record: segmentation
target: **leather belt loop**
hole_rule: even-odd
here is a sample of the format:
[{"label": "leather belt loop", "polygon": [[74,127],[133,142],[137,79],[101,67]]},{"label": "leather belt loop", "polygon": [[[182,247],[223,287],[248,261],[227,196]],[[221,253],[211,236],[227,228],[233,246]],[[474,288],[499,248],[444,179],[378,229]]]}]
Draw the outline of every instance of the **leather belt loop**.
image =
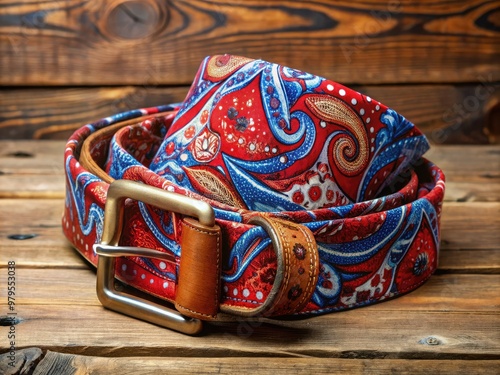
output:
[{"label": "leather belt loop", "polygon": [[277,258],[277,271],[273,287],[266,301],[257,309],[235,311],[231,308],[231,312],[246,316],[277,316],[294,314],[302,310],[310,300],[314,292],[319,276],[319,256],[316,242],[313,233],[303,225],[281,219],[268,216],[259,215],[251,218],[248,223],[262,226],[270,236]]},{"label": "leather belt loop", "polygon": [[178,311],[187,316],[204,320],[214,320],[219,309],[220,291],[221,257],[221,230],[219,226],[208,227],[201,224],[197,221],[189,218],[184,218],[182,222],[181,257],[178,275],[178,283],[176,292],[175,305]]}]

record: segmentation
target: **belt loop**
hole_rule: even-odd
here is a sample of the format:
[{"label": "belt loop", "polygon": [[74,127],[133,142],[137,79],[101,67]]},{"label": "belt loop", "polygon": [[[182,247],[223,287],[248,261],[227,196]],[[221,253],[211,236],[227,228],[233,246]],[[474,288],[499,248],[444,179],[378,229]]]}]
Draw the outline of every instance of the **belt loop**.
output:
[{"label": "belt loop", "polygon": [[222,311],[245,316],[277,316],[294,314],[302,310],[310,300],[314,292],[319,276],[319,256],[316,242],[312,232],[303,225],[270,216],[257,215],[250,218],[247,223],[262,226],[271,239],[277,260],[277,271],[273,286],[265,302],[256,309],[241,309],[221,306]]},{"label": "belt loop", "polygon": [[175,302],[176,309],[187,316],[204,320],[214,320],[219,309],[220,291],[221,256],[221,228],[216,225],[209,227],[202,225],[195,220],[186,217],[182,222],[181,256]]}]

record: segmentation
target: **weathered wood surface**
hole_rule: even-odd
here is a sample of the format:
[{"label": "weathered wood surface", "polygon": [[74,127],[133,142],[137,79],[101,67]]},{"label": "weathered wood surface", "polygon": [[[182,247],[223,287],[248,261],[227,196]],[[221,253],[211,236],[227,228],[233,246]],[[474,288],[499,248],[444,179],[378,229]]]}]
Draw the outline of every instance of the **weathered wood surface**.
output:
[{"label": "weathered wood surface", "polygon": [[[72,132],[85,124],[113,114],[139,108],[183,101],[189,86],[177,87],[162,87],[145,83],[141,86],[135,86],[87,88],[11,88],[0,91],[0,139],[24,138],[47,139],[67,139]],[[486,80],[482,82],[457,86],[439,84],[435,85],[375,85],[353,86],[351,87],[374,98],[402,114],[413,122],[435,143],[491,143],[500,142],[500,129],[495,129],[494,116],[494,108],[500,101],[500,83]],[[335,74],[329,77],[336,80]]]},{"label": "weathered wood surface", "polygon": [[[454,304],[454,312],[461,313],[474,312],[487,314],[496,312],[500,303],[500,296],[498,292],[500,288],[500,266],[496,264],[495,274],[486,274],[479,278],[475,275],[466,274],[467,268],[460,274],[448,274],[442,271],[429,280],[425,286],[406,296],[379,304],[369,312],[376,314],[386,312],[433,312],[437,313],[445,311],[450,304]],[[101,307],[95,292],[95,271],[79,258],[81,267],[72,268],[68,265],[64,268],[57,269],[36,267],[29,265],[23,257],[14,255],[4,259],[15,259],[20,265],[17,273],[19,280],[17,284],[22,297],[19,303],[19,310],[24,310],[24,305],[27,308],[46,305],[50,299],[50,306],[77,306],[94,311],[93,306]],[[481,297],[489,302],[477,306],[478,299],[476,293],[478,289],[483,291]],[[7,273],[6,268],[0,268],[0,275],[5,278]],[[74,251],[70,248],[59,248],[59,252]],[[356,310],[353,317],[359,314],[363,310]],[[304,323],[312,323],[305,319]],[[78,299],[72,298],[78,295]]]},{"label": "weathered wood surface", "polygon": [[[325,358],[263,358],[257,359],[253,357],[229,358],[192,358],[136,357],[121,358],[117,357],[98,357],[84,356],[48,351],[39,363],[33,375],[43,375],[57,372],[58,375],[75,374],[109,374],[116,371],[124,375],[161,374],[165,373],[200,374],[270,373],[277,374],[355,374],[359,373],[368,374],[383,374],[395,372],[399,374],[426,375],[432,373],[461,375],[479,374],[490,375],[497,374],[496,367],[500,366],[500,361],[492,360],[477,360],[473,361],[457,360],[417,360],[409,361],[393,359],[347,359]],[[19,367],[29,367],[34,361],[22,363]]]},{"label": "weathered wood surface", "polygon": [[[63,154],[65,145],[64,141],[0,141],[0,198],[64,198]],[[439,146],[435,145],[426,155],[427,159],[440,161],[439,165],[444,171],[447,178],[446,193],[445,200],[459,202],[479,202],[498,201],[500,196],[500,151],[497,146],[468,147],[458,146]],[[473,159],[467,150],[474,150]]]},{"label": "weathered wood surface", "polygon": [[[369,307],[307,319],[274,321],[266,319],[243,321],[227,315],[222,322],[207,324],[201,336],[189,337],[103,309],[95,296],[95,273],[70,246],[61,233],[60,224],[64,192],[62,157],[64,141],[0,141],[0,271],[0,280],[7,280],[7,261],[16,260],[18,322],[16,326],[17,362],[13,373],[20,373],[22,366],[34,368],[36,373],[126,373],[143,374],[155,372],[212,373],[256,372],[263,373],[422,373],[437,372],[446,374],[497,373],[500,362],[500,256],[500,150],[498,146],[435,146],[427,156],[446,171],[447,189],[442,219],[442,248],[438,272],[424,286],[402,297]],[[0,370],[3,370],[8,352],[6,319],[6,291],[2,281],[0,293],[0,354]],[[8,237],[16,234],[36,236],[23,240],[16,240]],[[24,348],[33,348],[26,352],[18,351]]]},{"label": "weathered wood surface", "polygon": [[158,84],[176,85],[190,83],[202,57],[219,52],[262,58],[320,74],[346,83],[475,82],[491,75],[494,82],[500,79],[499,61],[498,2],[485,0],[456,1],[434,0],[416,1],[404,0],[397,1],[375,0],[363,2],[325,0],[313,1],[254,0],[250,1],[145,0],[81,1],[76,0],[35,2],[27,1],[5,3],[0,9],[0,62],[3,72],[0,83],[4,85],[141,85],[148,81]]},{"label": "weathered wood surface", "polygon": [[130,86],[109,88],[104,87],[96,88],[55,88],[7,89],[0,91],[0,139],[19,138],[29,139],[34,138],[50,138],[67,139],[78,128],[86,124],[114,114],[134,109],[165,104],[182,102],[187,93],[189,87],[177,87],[161,88],[146,85],[137,87]]},{"label": "weathered wood surface", "polygon": [[[0,236],[4,239],[0,243],[0,260],[11,258],[19,259],[23,265],[30,267],[85,268],[88,266],[73,252],[68,250],[69,246],[62,234],[60,229],[63,206],[62,199],[49,200],[45,199],[0,199]],[[500,256],[493,249],[498,250],[500,242],[500,202],[446,202],[443,212],[442,223],[442,251],[439,268],[446,272],[454,270],[470,273],[500,273]],[[7,238],[15,234],[26,235],[33,235],[35,237],[22,241]]]},{"label": "weathered wood surface", "polygon": [[489,0],[449,1],[372,0],[363,2],[324,0],[316,1],[254,0],[250,1],[146,0],[76,0],[22,1],[0,5],[0,85],[5,87],[0,91],[0,139],[64,139],[78,126],[121,111],[179,101],[183,99],[202,59],[209,54],[229,53],[264,59],[311,72],[351,86],[387,104],[414,122],[436,143],[500,143],[500,55],[499,8],[497,2]]}]

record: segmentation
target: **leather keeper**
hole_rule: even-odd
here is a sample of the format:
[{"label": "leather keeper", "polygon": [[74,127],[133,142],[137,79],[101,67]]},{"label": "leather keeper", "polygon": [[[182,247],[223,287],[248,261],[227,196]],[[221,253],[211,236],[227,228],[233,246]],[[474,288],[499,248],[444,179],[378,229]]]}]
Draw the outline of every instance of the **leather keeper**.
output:
[{"label": "leather keeper", "polygon": [[260,215],[252,218],[249,223],[261,225],[268,233],[272,241],[278,263],[278,268],[272,291],[264,304],[259,309],[259,313],[265,316],[287,315],[296,313],[303,309],[312,297],[319,275],[319,256],[316,242],[313,233],[305,226],[285,220],[268,216]]},{"label": "leather keeper", "polygon": [[189,218],[184,218],[182,222],[181,259],[179,268],[175,304],[178,311],[187,316],[203,320],[214,320],[219,309],[220,291],[221,253],[221,231],[219,226],[209,227],[202,225],[196,220]]}]

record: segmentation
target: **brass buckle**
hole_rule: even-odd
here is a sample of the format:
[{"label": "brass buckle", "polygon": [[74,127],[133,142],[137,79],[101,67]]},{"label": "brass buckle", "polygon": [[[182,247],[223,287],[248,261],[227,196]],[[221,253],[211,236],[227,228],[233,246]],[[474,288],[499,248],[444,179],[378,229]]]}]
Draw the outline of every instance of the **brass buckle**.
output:
[{"label": "brass buckle", "polygon": [[177,311],[139,297],[116,290],[114,284],[116,258],[123,256],[138,256],[162,259],[168,261],[175,261],[171,255],[153,249],[118,246],[123,226],[123,203],[127,197],[169,211],[197,218],[202,225],[209,226],[215,226],[215,217],[213,209],[208,203],[137,182],[126,180],[116,180],[110,184],[107,197],[101,243],[93,246],[99,256],[97,270],[97,295],[103,307],[149,322],[187,334],[193,335],[200,332],[203,323],[198,319],[193,319],[184,316]]}]

